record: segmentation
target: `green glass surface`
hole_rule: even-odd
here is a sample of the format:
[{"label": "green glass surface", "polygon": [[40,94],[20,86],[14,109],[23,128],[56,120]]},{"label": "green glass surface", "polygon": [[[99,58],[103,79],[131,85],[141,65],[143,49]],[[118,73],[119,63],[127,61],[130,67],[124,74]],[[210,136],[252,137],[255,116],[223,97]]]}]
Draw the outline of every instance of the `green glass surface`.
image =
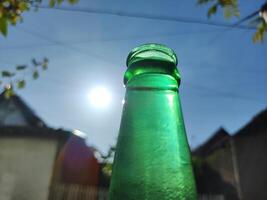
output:
[{"label": "green glass surface", "polygon": [[180,80],[180,76],[176,67],[177,63],[177,59],[175,54],[172,50],[165,46],[157,44],[148,44],[135,48],[129,55],[127,61],[128,68],[125,74],[124,81],[126,85],[126,90],[125,101],[123,109],[120,130],[117,145],[113,168],[110,189],[110,200],[196,200],[197,198],[194,177],[192,169],[190,152],[187,140],[182,113],[178,90]]}]

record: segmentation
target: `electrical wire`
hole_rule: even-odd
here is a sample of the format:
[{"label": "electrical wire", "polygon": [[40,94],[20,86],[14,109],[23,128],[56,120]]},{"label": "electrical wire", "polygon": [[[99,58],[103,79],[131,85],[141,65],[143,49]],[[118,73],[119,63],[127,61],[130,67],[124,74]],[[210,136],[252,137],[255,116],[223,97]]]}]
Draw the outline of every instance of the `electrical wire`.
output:
[{"label": "electrical wire", "polygon": [[[219,22],[206,21],[192,18],[180,17],[175,16],[171,16],[155,14],[142,13],[125,11],[117,11],[105,9],[84,8],[78,7],[74,8],[66,7],[54,7],[52,8],[48,6],[40,6],[39,8],[43,9],[54,10],[66,11],[73,12],[80,12],[84,13],[101,14],[110,15],[114,16],[125,17],[139,18],[146,19],[154,20],[169,21],[184,23],[206,25],[220,27],[226,27],[230,28],[234,26],[233,25]],[[256,29],[256,27],[251,26],[237,25],[233,27],[239,29]]]},{"label": "electrical wire", "polygon": [[[218,95],[222,97],[233,98],[246,100],[251,101],[257,101],[258,103],[261,101],[258,101],[255,99],[249,97],[237,95],[238,94],[213,89],[212,88],[208,88],[204,86],[191,84],[192,83],[186,83],[188,86],[199,90],[204,90],[210,92],[211,92],[216,95]],[[110,65],[115,62],[105,60],[104,61],[102,56],[98,57],[100,56],[94,57],[97,56],[90,53],[92,52],[88,52],[80,51],[79,49],[71,47],[72,46],[66,45],[67,44],[55,40],[51,40],[51,39],[39,34],[28,30],[23,28],[19,28],[23,31],[34,36],[41,38],[52,43],[55,43],[64,47],[67,47],[76,52],[82,53],[83,54],[88,55],[91,57],[93,57],[106,62]],[[104,59],[106,59],[105,57]],[[262,101],[261,103],[263,103]]]},{"label": "electrical wire", "polygon": [[[199,34],[204,33],[204,34],[217,32],[221,31],[218,29],[214,29],[216,30],[199,30],[195,32],[191,31],[179,32],[171,32],[146,35],[136,35],[120,37],[109,38],[97,39],[91,39],[75,41],[58,41],[65,44],[66,45],[81,45],[90,43],[101,42],[110,42],[128,40],[142,39],[160,37],[171,37],[182,36],[187,36],[190,34]],[[52,47],[60,45],[61,44],[55,43],[51,43],[51,41],[50,40],[50,44],[38,44],[26,45],[12,46],[0,48],[1,49],[7,50],[18,49],[47,47]],[[31,33],[30,33],[31,35],[33,34]]]},{"label": "electrical wire", "polygon": [[189,82],[185,82],[185,86],[187,86],[194,89],[201,91],[205,91],[213,94],[217,97],[221,97],[235,99],[245,100],[248,101],[260,103],[264,103],[264,105],[266,105],[266,101],[261,101],[258,99],[253,98],[248,96],[240,95],[232,92],[219,90],[216,87],[216,89],[201,85],[197,84],[193,84]]},{"label": "electrical wire", "polygon": [[261,8],[244,17],[235,23],[230,27],[228,27],[224,29],[208,42],[208,45],[210,45],[214,43],[216,41],[218,41],[218,38],[223,35],[228,31],[232,30],[239,26],[246,21],[247,21],[252,18],[254,17],[267,7],[267,0],[261,7]]},{"label": "electrical wire", "polygon": [[88,50],[84,51],[80,49],[74,47],[62,42],[55,40],[49,38],[45,36],[35,32],[31,31],[27,29],[23,28],[19,27],[21,28],[16,28],[18,29],[33,36],[35,36],[47,41],[53,44],[56,44],[63,47],[66,47],[71,50],[79,53],[86,56],[91,56],[89,57],[95,58],[101,61],[110,64],[108,65],[112,65],[113,61],[108,59],[108,58],[102,56],[95,53],[89,52]]}]

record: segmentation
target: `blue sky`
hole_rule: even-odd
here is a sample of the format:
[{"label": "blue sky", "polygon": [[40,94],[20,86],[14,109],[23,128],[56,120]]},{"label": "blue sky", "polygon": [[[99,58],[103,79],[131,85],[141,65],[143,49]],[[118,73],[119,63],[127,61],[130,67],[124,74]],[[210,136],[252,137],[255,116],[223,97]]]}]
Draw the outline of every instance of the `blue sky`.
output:
[{"label": "blue sky", "polygon": [[[37,12],[31,12],[24,14],[24,22],[9,29],[9,34],[7,38],[0,37],[0,69],[14,69],[16,64],[30,63],[31,58],[39,58],[48,57],[50,61],[48,71],[42,73],[40,79],[33,81],[29,80],[25,89],[18,92],[27,103],[51,126],[56,128],[77,129],[88,134],[88,143],[94,145],[104,152],[116,142],[120,121],[122,105],[125,90],[123,86],[123,75],[126,69],[125,62],[127,56],[131,49],[141,44],[155,42],[164,44],[172,48],[177,54],[179,62],[178,67],[181,73],[182,81],[180,92],[187,132],[190,144],[193,148],[205,141],[215,130],[222,126],[232,134],[248,122],[255,114],[266,108],[267,100],[266,86],[267,80],[267,67],[266,44],[253,44],[251,38],[254,31],[248,30],[228,29],[205,25],[194,24],[97,14],[41,9]],[[91,1],[81,0],[75,7],[164,15],[207,20],[206,15],[207,7],[197,7],[194,1],[179,0],[159,1],[127,1],[123,0],[113,1]],[[97,86],[104,86],[108,88],[113,96],[110,106],[105,109],[97,109],[91,106],[87,97],[90,90]],[[241,13],[244,17],[259,8],[266,1],[262,0],[254,1],[240,2]],[[220,11],[212,20],[216,22],[226,22]],[[228,22],[233,24],[236,19]]]}]

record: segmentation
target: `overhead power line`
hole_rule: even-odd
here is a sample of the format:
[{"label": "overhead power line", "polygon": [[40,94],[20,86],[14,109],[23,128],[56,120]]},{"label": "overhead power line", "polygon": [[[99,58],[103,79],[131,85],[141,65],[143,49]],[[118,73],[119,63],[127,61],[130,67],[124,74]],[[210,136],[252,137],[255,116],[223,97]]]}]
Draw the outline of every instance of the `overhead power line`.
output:
[{"label": "overhead power line", "polygon": [[56,40],[51,39],[45,36],[35,32],[19,27],[21,28],[16,28],[26,33],[36,37],[40,38],[53,44],[60,45],[60,46],[68,48],[68,49],[76,52],[77,53],[88,56],[92,57],[101,61],[112,65],[113,62],[112,61],[107,59],[107,58],[102,56],[95,53],[89,52],[88,50],[84,51],[78,48],[72,46],[63,42]]},{"label": "overhead power line", "polygon": [[237,26],[246,21],[256,16],[257,15],[258,15],[262,12],[267,12],[267,0],[261,7],[261,8],[253,12],[245,17],[241,19],[236,23],[233,25]]},{"label": "overhead power line", "polygon": [[[199,85],[195,85],[191,83],[186,82],[186,84],[190,87],[194,88],[198,90],[205,91],[214,94],[215,96],[219,96],[227,98],[231,98],[244,100],[256,102],[261,103],[259,102],[263,103],[263,102],[253,98],[246,96],[238,95],[234,93],[223,91],[222,91]],[[101,56],[93,54],[90,52],[80,51],[80,49],[75,48],[71,46],[65,44],[56,40],[53,40],[37,33],[30,31],[29,30],[20,28],[23,31],[34,36],[38,37],[55,44],[61,45],[79,53],[85,54],[90,56],[108,63],[108,64],[112,65],[114,63],[111,61],[107,61],[106,58],[104,58]]]},{"label": "overhead power line", "polygon": [[253,18],[254,18],[261,13],[266,12],[267,12],[267,0],[261,7],[261,8],[255,11],[244,17],[235,23],[230,27],[226,27],[223,31],[216,35],[215,36],[215,37],[208,42],[209,45],[213,44],[216,41],[218,41],[218,38],[222,35],[223,35],[228,31],[233,29],[239,26],[243,23]]},{"label": "overhead power line", "polygon": [[[183,35],[186,36],[193,34],[202,34],[200,33],[206,34],[211,33],[218,32],[221,30],[217,29],[213,29],[215,30],[205,30],[191,31],[162,33],[151,34],[143,35],[136,35],[124,36],[109,38],[103,38],[87,39],[76,41],[68,41],[70,40],[62,41],[57,41],[66,45],[81,45],[96,42],[110,42],[128,40],[142,39],[160,37],[174,37]],[[35,44],[25,45],[9,46],[0,48],[1,49],[10,50],[8,49],[32,48],[36,48],[54,46],[62,45],[57,43],[52,43],[52,41],[48,42],[50,43],[42,44]],[[36,33],[35,36],[37,36]]]},{"label": "overhead power line", "polygon": [[205,91],[206,92],[211,93],[216,96],[219,97],[234,99],[237,99],[249,101],[253,102],[262,103],[266,104],[266,101],[254,98],[249,96],[237,94],[232,92],[227,91],[223,91],[219,89],[212,88],[201,85],[195,84],[193,84],[189,82],[185,82],[185,86],[187,86],[194,89],[201,91]]},{"label": "overhead power line", "polygon": [[79,12],[86,13],[101,14],[117,16],[122,17],[127,17],[138,18],[154,20],[168,21],[184,23],[191,24],[197,24],[213,26],[220,27],[224,27],[240,29],[255,29],[257,28],[252,26],[238,25],[234,25],[225,23],[217,22],[207,21],[191,18],[173,16],[154,14],[143,13],[124,11],[117,11],[105,9],[84,8],[78,7],[73,8],[67,7],[54,7],[52,8],[48,6],[40,6],[39,8],[43,9],[56,10],[66,11],[73,12]]}]

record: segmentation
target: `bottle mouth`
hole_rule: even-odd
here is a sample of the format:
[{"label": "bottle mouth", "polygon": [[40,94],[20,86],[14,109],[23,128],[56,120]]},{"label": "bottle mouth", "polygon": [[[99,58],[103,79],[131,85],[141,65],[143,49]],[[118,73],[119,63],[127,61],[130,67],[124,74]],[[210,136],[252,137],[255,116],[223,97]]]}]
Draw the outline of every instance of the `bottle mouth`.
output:
[{"label": "bottle mouth", "polygon": [[173,64],[174,67],[176,67],[178,63],[176,54],[175,53],[173,50],[166,46],[161,44],[149,43],[151,44],[145,44],[137,47],[132,50],[129,54],[126,61],[127,67],[131,66],[134,63],[144,60],[152,60],[166,62]]},{"label": "bottle mouth", "polygon": [[127,58],[127,62],[126,63],[128,68],[124,76],[124,84],[126,85],[128,81],[132,79],[135,76],[142,74],[166,74],[170,75],[175,78],[179,86],[180,83],[180,75],[178,70],[176,66],[178,62],[175,52],[167,46],[160,44],[156,44],[153,43],[149,44],[145,44],[135,48],[130,52]]}]

